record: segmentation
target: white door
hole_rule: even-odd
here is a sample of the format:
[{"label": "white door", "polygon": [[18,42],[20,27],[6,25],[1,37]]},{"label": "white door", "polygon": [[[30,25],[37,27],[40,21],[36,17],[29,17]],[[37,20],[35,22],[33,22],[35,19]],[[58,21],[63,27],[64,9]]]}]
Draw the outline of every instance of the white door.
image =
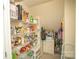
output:
[{"label": "white door", "polygon": [[[4,58],[7,59],[12,59],[11,50],[11,45],[10,32],[10,0],[3,0],[4,8],[4,12],[3,10],[4,14],[3,12],[4,16],[4,41],[5,45],[4,43],[5,47],[4,45],[5,48],[4,49]],[[5,55],[5,51],[6,53],[6,58]]]}]

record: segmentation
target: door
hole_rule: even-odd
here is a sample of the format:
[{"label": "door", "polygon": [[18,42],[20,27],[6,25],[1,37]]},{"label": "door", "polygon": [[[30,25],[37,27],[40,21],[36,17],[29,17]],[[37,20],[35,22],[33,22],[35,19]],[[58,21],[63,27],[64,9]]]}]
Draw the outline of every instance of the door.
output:
[{"label": "door", "polygon": [[[4,16],[3,14],[4,18],[4,46],[5,44],[4,49],[4,58],[7,59],[11,59],[12,58],[11,53],[11,45],[10,32],[10,5],[9,7],[10,3],[9,4],[10,0],[5,0],[3,1],[4,7],[4,12],[3,10],[4,14],[3,12]],[[6,54],[6,58],[5,56]]]}]

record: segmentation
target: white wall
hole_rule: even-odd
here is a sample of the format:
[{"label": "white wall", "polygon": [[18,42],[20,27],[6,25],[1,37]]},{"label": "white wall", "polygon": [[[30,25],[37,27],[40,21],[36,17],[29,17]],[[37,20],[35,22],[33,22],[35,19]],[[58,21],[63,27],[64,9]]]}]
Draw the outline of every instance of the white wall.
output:
[{"label": "white wall", "polygon": [[64,0],[51,0],[53,1],[46,2],[39,5],[34,6],[30,7],[29,6],[30,14],[31,14],[35,17],[36,16],[40,16],[41,27],[42,26],[44,26],[49,29],[57,29],[59,27],[60,23],[60,18],[63,18],[64,14]]},{"label": "white wall", "polygon": [[65,37],[64,35],[65,40],[64,42],[65,44],[64,54],[65,53],[64,55],[67,57],[75,57],[75,19],[76,21],[75,16],[75,0],[65,0],[65,9],[64,13],[65,17],[64,15],[65,21]]}]

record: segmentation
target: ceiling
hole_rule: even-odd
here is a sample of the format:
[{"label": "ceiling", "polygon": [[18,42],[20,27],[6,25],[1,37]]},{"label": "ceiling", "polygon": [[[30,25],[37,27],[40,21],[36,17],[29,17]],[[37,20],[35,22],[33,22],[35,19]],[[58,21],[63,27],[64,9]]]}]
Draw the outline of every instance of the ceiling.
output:
[{"label": "ceiling", "polygon": [[33,6],[43,3],[50,1],[53,1],[51,0],[23,0],[23,3],[26,5],[31,6],[29,7]]}]

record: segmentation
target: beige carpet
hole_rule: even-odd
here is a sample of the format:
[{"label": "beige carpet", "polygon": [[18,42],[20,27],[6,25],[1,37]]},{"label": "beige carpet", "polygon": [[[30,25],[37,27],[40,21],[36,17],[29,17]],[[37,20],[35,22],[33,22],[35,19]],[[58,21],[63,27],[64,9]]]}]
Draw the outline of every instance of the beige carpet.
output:
[{"label": "beige carpet", "polygon": [[65,59],[74,59],[76,58],[71,58],[65,57]]},{"label": "beige carpet", "polygon": [[40,59],[62,59],[59,57],[61,56],[56,54],[54,55],[44,53]]}]

